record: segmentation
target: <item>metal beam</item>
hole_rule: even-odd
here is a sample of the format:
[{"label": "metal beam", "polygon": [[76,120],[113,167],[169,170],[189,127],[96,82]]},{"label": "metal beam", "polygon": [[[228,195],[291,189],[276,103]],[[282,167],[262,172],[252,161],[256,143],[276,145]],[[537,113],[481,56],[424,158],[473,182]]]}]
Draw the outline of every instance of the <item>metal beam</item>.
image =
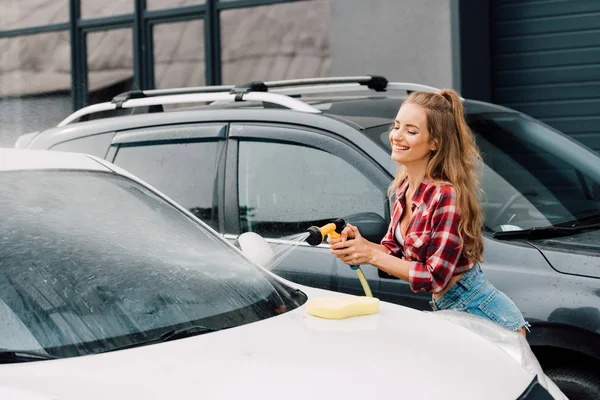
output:
[{"label": "metal beam", "polygon": [[70,0],[70,23],[69,21],[71,44],[71,78],[72,100],[73,110],[75,111],[87,105],[87,88],[88,84],[87,77],[86,48],[85,38],[78,25],[81,17],[81,0]]},{"label": "metal beam", "polygon": [[143,19],[143,45],[145,49],[144,54],[144,88],[151,89],[155,89],[155,70],[154,55],[153,24],[145,19]]},{"label": "metal beam", "polygon": [[218,0],[206,0],[206,17],[204,21],[205,63],[205,79],[206,85],[220,85],[222,80],[221,71],[221,39],[220,18],[218,8]]},{"label": "metal beam", "polygon": [[458,4],[459,36],[458,54],[452,55],[460,57],[460,83],[461,95],[466,98],[484,101],[492,101],[492,64],[490,35],[491,35],[491,0],[481,0],[475,1],[459,0]]},{"label": "metal beam", "polygon": [[42,26],[23,28],[4,31],[0,31],[0,38],[5,38],[30,35],[51,32],[64,31],[70,29],[70,25],[68,22],[62,23]]},{"label": "metal beam", "polygon": [[306,0],[240,0],[236,1],[224,2],[218,1],[217,6],[218,10],[223,10],[239,8],[258,6],[265,5],[271,5],[275,4],[295,2],[302,1],[308,1]]},{"label": "metal beam", "polygon": [[145,39],[144,38],[145,33],[144,28],[143,14],[146,7],[146,0],[135,0],[134,5],[133,37],[133,57],[134,79],[134,84],[135,88],[140,90],[149,89],[146,85],[147,73],[145,70],[146,65],[145,58],[145,53],[149,50]]},{"label": "metal beam", "polygon": [[193,6],[189,6],[177,8],[160,10],[144,11],[143,17],[146,21],[150,21],[153,23],[161,23],[176,22],[190,20],[196,20],[204,17],[206,13],[206,5],[195,5]]},{"label": "metal beam", "polygon": [[126,14],[124,15],[114,16],[103,18],[86,19],[80,20],[78,26],[86,32],[98,31],[102,31],[115,29],[122,28],[127,28],[131,27],[134,21],[134,14]]}]

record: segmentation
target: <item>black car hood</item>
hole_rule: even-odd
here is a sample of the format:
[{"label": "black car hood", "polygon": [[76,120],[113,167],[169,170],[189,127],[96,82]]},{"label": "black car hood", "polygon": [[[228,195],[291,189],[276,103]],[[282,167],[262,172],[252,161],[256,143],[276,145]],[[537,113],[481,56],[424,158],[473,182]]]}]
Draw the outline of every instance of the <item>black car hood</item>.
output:
[{"label": "black car hood", "polygon": [[583,232],[567,236],[558,237],[549,239],[533,240],[530,243],[537,247],[541,251],[553,268],[560,272],[576,275],[600,278],[600,228],[592,231]]}]

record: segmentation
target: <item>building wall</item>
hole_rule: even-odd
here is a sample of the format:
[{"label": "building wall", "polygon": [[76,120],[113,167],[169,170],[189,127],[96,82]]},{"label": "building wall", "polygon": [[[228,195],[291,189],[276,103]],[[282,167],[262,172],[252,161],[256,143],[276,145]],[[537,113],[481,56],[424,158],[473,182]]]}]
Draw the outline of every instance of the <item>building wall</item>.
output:
[{"label": "building wall", "polygon": [[[221,11],[221,54],[222,80],[224,84],[239,83],[251,80],[273,80],[322,76],[377,74],[386,76],[389,80],[415,82],[434,86],[460,88],[452,55],[459,51],[454,47],[452,6],[457,0],[312,0],[246,7]],[[19,134],[55,125],[73,111],[69,105],[71,86],[71,52],[69,31],[65,29],[57,32],[27,33],[0,38],[0,145],[11,145]],[[153,27],[154,84],[157,88],[205,85],[204,19],[189,21],[158,23]],[[133,61],[135,43],[131,27],[108,30],[96,30],[83,36],[88,50],[83,56],[87,67],[87,104],[106,101],[125,90],[123,83],[135,88]],[[0,15],[8,28],[19,28],[41,26],[49,23],[46,10],[38,6],[42,0],[8,0],[0,2]],[[131,2],[126,0],[107,0],[90,8],[83,2],[82,19],[133,13]],[[173,8],[174,2],[166,0],[155,0],[152,5]],[[68,13],[64,12],[49,22],[56,23],[68,21]]]},{"label": "building wall", "polygon": [[414,82],[439,87],[450,87],[458,89],[460,85],[452,52],[459,50],[453,44],[453,14],[452,9],[454,0],[373,0],[365,1],[331,0],[331,29],[332,75],[351,75],[374,74],[382,75],[390,80]]}]

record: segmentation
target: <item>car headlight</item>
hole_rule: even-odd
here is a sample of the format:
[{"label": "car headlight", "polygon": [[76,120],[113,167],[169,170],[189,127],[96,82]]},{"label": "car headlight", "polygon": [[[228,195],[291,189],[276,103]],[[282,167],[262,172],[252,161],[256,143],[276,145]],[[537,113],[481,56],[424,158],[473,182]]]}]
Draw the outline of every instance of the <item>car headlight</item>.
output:
[{"label": "car headlight", "polygon": [[508,330],[489,320],[469,313],[451,310],[441,310],[433,312],[426,312],[436,316],[445,319],[462,326],[484,337],[494,343],[508,354],[526,370],[533,374],[537,375],[539,383],[548,391],[548,383],[545,375],[538,361],[525,338],[519,333]]}]

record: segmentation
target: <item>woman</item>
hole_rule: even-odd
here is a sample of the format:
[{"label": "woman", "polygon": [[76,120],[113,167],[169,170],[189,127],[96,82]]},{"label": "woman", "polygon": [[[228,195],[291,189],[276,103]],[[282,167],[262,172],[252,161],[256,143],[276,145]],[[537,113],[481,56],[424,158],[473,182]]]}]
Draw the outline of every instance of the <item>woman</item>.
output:
[{"label": "woman", "polygon": [[356,227],[348,224],[340,239],[328,239],[333,254],[348,265],[371,264],[387,273],[407,281],[414,292],[432,292],[432,310],[450,309],[464,311],[488,318],[511,330],[524,334],[529,325],[513,302],[486,280],[479,265],[483,254],[482,213],[478,199],[480,191],[477,170],[481,160],[474,136],[465,122],[462,102],[455,91],[446,89],[435,93],[413,92],[400,107],[389,136],[392,149],[391,158],[398,163],[397,175],[390,187],[389,194],[396,194],[392,218],[388,231],[380,245],[363,239]]}]

